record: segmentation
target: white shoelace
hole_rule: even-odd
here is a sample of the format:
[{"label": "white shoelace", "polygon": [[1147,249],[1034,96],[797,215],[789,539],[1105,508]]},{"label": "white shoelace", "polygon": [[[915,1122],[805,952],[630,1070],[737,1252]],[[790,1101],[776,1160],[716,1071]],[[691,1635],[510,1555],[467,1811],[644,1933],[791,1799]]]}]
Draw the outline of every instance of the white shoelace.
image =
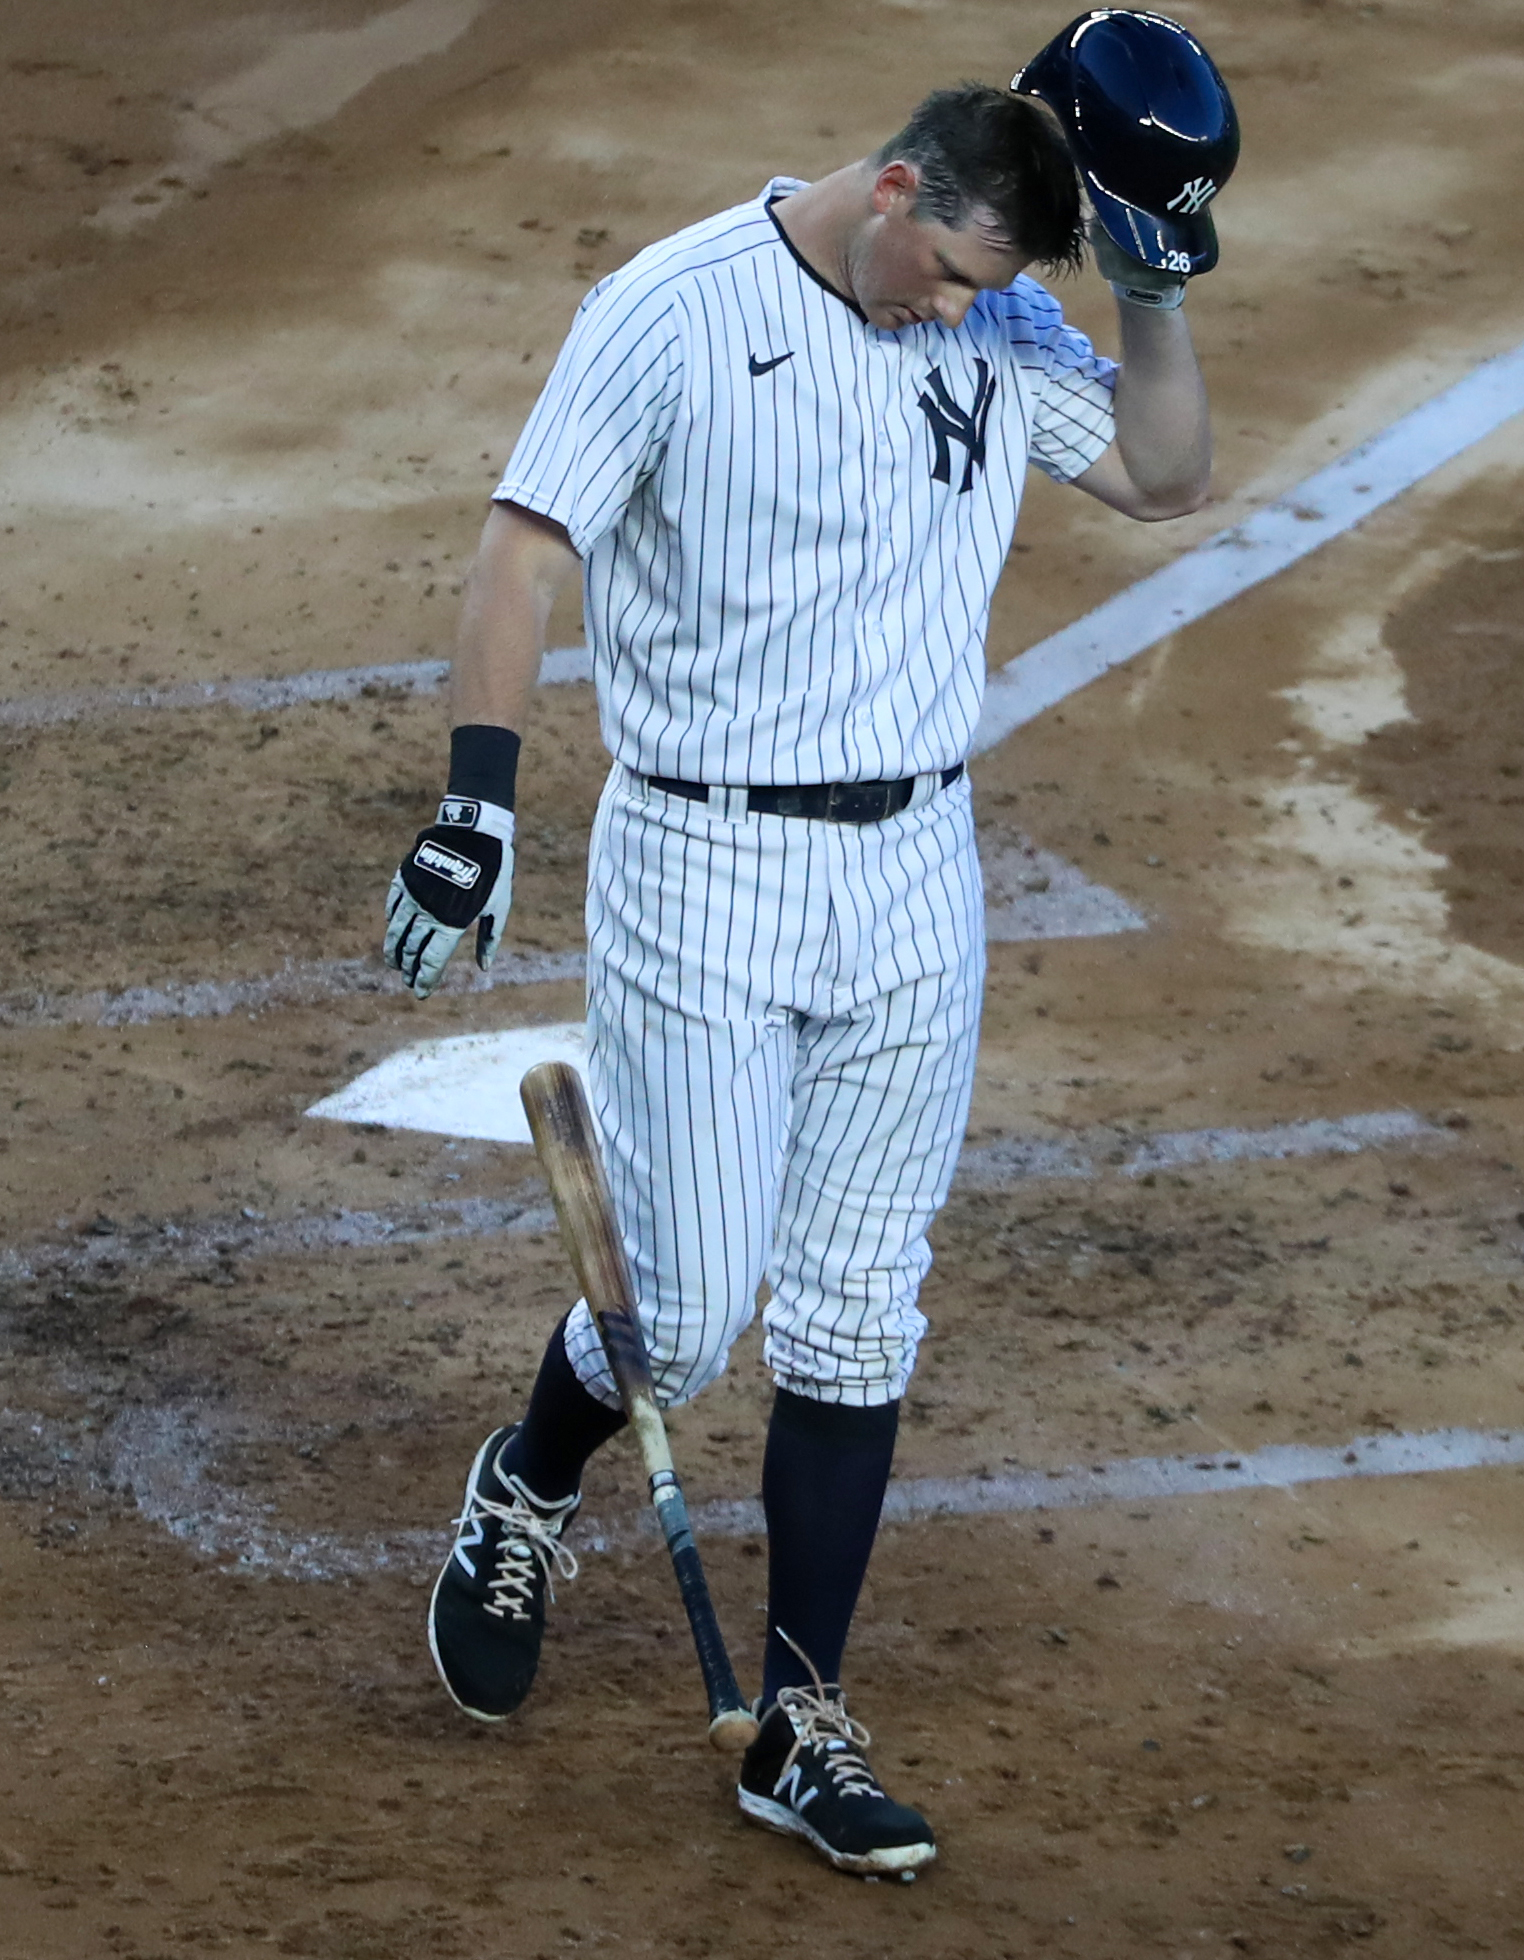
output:
[{"label": "white shoelace", "polygon": [[537,1570],[543,1574],[551,1602],[555,1601],[554,1578],[557,1573],[568,1581],[577,1577],[578,1561],[560,1538],[567,1513],[548,1519],[517,1495],[511,1504],[502,1504],[474,1494],[471,1505],[456,1523],[459,1527],[489,1516],[503,1525],[494,1575],[488,1582],[489,1599],[484,1610],[494,1615],[527,1622]]},{"label": "white shoelace", "polygon": [[840,1794],[881,1798],[885,1797],[862,1753],[871,1744],[871,1733],[848,1714],[839,1687],[833,1696],[823,1684],[812,1662],[785,1633],[783,1637],[810,1670],[813,1685],[806,1687],[781,1687],[776,1700],[794,1727],[795,1740],[781,1768],[778,1781],[781,1785],[804,1747],[819,1750],[824,1766]]}]

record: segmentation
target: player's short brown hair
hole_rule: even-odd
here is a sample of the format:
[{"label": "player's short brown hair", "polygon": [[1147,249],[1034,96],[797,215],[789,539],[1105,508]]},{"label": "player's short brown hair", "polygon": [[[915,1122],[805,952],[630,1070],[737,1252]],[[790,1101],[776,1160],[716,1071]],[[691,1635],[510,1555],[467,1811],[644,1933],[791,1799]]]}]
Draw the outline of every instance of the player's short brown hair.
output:
[{"label": "player's short brown hair", "polygon": [[981,84],[967,83],[933,92],[916,107],[905,127],[871,159],[878,168],[895,161],[913,164],[920,175],[917,216],[958,229],[983,212],[993,216],[1005,238],[1047,268],[1077,270],[1083,261],[1085,242],[1084,212],[1076,170],[1058,122],[1035,100]]}]

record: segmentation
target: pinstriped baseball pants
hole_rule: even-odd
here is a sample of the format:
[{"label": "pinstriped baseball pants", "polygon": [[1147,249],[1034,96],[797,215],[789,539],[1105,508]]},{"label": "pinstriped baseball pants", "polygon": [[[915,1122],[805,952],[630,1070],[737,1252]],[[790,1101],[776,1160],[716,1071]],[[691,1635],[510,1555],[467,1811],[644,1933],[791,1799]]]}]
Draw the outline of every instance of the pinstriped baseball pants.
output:
[{"label": "pinstriped baseball pants", "polygon": [[[947,1191],[967,1118],[984,977],[984,913],[967,777],[900,816],[860,826],[744,812],[733,792],[716,808],[655,790],[617,765],[604,791],[591,839],[588,915],[589,1082],[660,1400],[670,1405],[691,1398],[722,1372],[731,1346],[753,1318],[759,1281],[768,1279],[765,1355],[778,1385],[810,1398],[862,1406],[887,1402],[904,1392],[926,1324],[916,1300],[931,1257],[925,1234]],[[586,1304],[578,1302],[565,1341],[578,1377],[600,1401],[618,1402]]]}]

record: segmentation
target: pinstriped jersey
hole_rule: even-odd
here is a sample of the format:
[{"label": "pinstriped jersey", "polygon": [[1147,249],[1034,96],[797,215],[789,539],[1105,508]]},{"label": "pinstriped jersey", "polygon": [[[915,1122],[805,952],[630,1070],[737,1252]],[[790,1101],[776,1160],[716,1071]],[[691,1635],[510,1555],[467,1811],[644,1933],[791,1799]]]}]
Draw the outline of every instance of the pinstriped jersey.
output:
[{"label": "pinstriped jersey", "polygon": [[1059,305],[1030,278],[978,296],[962,324],[878,330],[799,259],[769,207],[802,185],[777,178],[758,197],[648,248],[588,294],[494,495],[562,523],[583,561],[585,611],[605,745],[630,770],[730,786],[898,779],[962,761],[980,711],[988,607],[1013,537],[1028,460],[1061,482],[1086,470],[1111,443],[1114,366],[1063,320]]}]

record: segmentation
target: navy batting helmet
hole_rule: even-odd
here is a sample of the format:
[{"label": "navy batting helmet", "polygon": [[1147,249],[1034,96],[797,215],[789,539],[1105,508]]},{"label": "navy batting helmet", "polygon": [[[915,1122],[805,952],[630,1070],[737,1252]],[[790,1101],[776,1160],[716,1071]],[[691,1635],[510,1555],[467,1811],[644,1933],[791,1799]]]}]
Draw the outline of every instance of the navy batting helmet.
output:
[{"label": "navy batting helmet", "polygon": [[1219,256],[1215,229],[1206,207],[1234,170],[1240,148],[1237,115],[1224,80],[1199,42],[1180,23],[1150,12],[1100,7],[1077,18],[1015,76],[1012,89],[1042,99],[1058,116],[1103,228],[1122,249],[1145,264],[1191,275],[1211,270]]}]

